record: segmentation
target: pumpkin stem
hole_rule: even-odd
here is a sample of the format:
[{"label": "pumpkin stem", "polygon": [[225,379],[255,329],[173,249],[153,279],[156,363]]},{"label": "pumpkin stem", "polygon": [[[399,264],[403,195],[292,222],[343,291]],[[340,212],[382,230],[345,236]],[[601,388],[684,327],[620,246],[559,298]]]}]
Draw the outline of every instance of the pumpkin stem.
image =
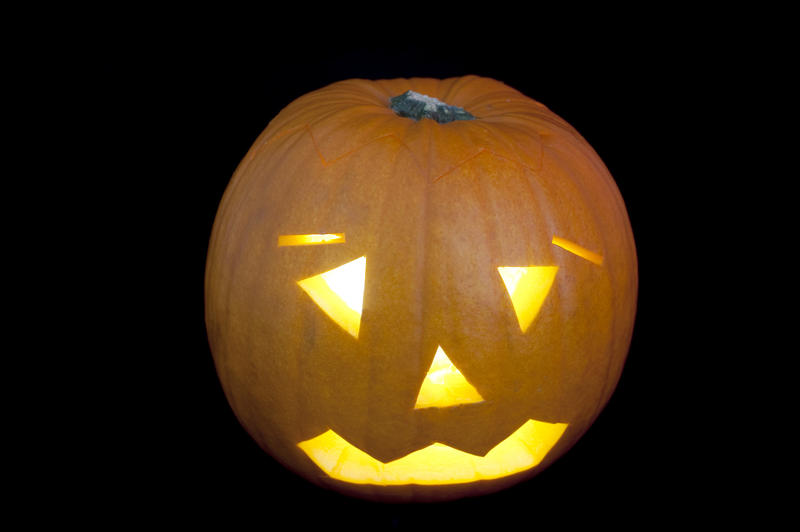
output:
[{"label": "pumpkin stem", "polygon": [[462,108],[449,105],[435,98],[409,90],[403,94],[390,98],[390,108],[398,115],[402,117],[408,117],[417,121],[423,118],[427,118],[432,119],[439,123],[446,123],[458,120],[472,120],[477,118]]}]

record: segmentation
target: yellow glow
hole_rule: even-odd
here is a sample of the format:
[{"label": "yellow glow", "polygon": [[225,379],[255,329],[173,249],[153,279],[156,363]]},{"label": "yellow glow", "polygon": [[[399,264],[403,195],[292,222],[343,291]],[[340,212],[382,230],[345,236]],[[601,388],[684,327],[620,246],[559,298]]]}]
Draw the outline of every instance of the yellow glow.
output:
[{"label": "yellow glow", "polygon": [[536,317],[542,305],[552,286],[558,266],[531,266],[527,267],[497,267],[510,296],[522,332],[526,331]]},{"label": "yellow glow", "polygon": [[444,407],[484,401],[482,397],[450,360],[439,345],[433,361],[423,382],[415,405],[415,409],[431,407]]},{"label": "yellow glow", "polygon": [[362,309],[365,280],[366,257],[364,256],[329,271],[297,282],[303,289],[327,315],[354,337],[358,339]]},{"label": "yellow glow", "polygon": [[559,237],[557,236],[553,236],[552,241],[553,244],[593,263],[597,265],[602,265],[603,261],[603,256],[587,249],[575,243]]},{"label": "yellow glow", "polygon": [[524,471],[538,465],[561,437],[567,427],[565,423],[546,423],[530,419],[513,433],[483,456],[474,455],[440,443],[435,443],[389,463],[383,463],[348,442],[331,429],[298,445],[317,466],[334,479],[359,484],[396,485],[414,484],[433,485],[456,484],[503,477]]},{"label": "yellow glow", "polygon": [[344,233],[337,233],[335,234],[308,234],[286,235],[279,235],[278,240],[278,246],[294,246],[315,245],[326,244],[345,243],[345,237]]}]

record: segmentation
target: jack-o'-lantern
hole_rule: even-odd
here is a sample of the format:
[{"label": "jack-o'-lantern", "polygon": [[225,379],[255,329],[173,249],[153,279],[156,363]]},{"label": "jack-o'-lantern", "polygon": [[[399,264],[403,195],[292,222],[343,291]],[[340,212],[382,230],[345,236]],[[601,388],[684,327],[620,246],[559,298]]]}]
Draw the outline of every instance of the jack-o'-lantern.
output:
[{"label": "jack-o'-lantern", "polygon": [[218,375],[233,411],[250,435],[283,465],[315,483],[353,495],[384,500],[439,500],[491,492],[536,474],[569,449],[588,428],[608,400],[620,376],[632,333],[637,292],[636,252],[626,210],[615,183],[597,154],[571,126],[539,103],[494,80],[472,76],[450,79],[348,80],[300,97],[273,119],[239,165],[222,199],[210,241],[206,274],[206,324]]}]

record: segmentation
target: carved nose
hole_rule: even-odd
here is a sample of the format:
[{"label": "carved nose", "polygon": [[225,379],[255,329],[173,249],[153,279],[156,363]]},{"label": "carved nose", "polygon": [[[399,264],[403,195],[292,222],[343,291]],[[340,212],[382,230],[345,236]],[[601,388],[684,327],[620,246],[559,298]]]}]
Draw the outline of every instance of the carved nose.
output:
[{"label": "carved nose", "polygon": [[446,407],[464,404],[483,402],[483,398],[473,385],[471,385],[460,371],[448,358],[441,346],[438,347],[431,365],[422,383],[414,409],[437,407]]}]

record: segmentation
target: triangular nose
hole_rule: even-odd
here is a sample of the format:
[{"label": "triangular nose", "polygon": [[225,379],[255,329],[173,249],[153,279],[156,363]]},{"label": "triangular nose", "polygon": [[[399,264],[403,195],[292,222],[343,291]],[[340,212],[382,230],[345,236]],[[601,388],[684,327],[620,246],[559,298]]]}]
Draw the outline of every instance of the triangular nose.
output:
[{"label": "triangular nose", "polygon": [[480,402],[484,400],[478,392],[466,379],[450,360],[439,345],[435,356],[420,389],[414,409],[434,407],[445,407],[471,403]]}]

